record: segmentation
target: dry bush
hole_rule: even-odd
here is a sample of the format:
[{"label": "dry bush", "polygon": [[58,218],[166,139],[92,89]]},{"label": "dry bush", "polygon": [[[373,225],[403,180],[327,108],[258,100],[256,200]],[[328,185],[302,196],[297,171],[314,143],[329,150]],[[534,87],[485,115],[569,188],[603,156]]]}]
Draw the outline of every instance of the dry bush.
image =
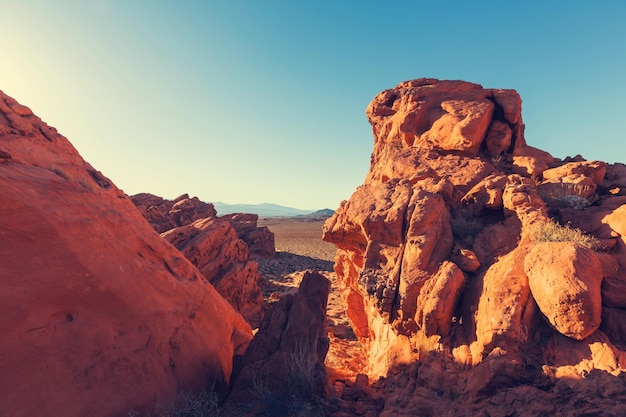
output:
[{"label": "dry bush", "polygon": [[[176,396],[170,404],[161,407],[155,417],[219,417],[220,415],[218,395],[214,392],[202,391],[198,393],[183,390],[179,390]],[[152,415],[144,415],[132,411],[127,415],[130,417],[152,417]]]},{"label": "dry bush", "polygon": [[248,406],[246,411],[269,417],[285,417],[289,416],[306,417],[313,417],[324,416],[320,399],[315,394],[315,387],[319,382],[320,373],[318,369],[320,365],[310,350],[303,343],[297,343],[293,352],[287,353],[284,358],[284,364],[287,374],[283,381],[270,381],[269,375],[260,370],[254,376],[251,394],[254,399]]},{"label": "dry bush", "polygon": [[573,242],[583,247],[595,250],[601,247],[600,241],[595,237],[585,233],[581,230],[570,225],[563,225],[552,219],[549,220],[536,226],[533,232],[533,237],[536,242]]},{"label": "dry bush", "polygon": [[481,222],[468,211],[466,210],[453,211],[450,223],[454,238],[461,242],[465,242],[468,239],[473,240],[476,235],[484,228]]}]

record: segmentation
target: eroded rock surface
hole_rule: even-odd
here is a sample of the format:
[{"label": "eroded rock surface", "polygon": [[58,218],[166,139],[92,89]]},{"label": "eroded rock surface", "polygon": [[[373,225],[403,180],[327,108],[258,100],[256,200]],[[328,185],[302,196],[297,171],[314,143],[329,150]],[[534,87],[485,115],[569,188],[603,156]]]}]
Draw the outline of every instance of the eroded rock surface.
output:
[{"label": "eroded rock surface", "polygon": [[591,249],[581,247],[572,242],[545,242],[536,245],[526,257],[524,263],[526,273],[529,279],[530,290],[542,313],[559,332],[566,336],[579,340],[586,338],[598,329],[601,323],[602,307],[601,286],[603,274],[599,259]]},{"label": "eroded rock surface", "polygon": [[[326,373],[324,361],[329,345],[329,341],[326,331],[326,309],[330,288],[330,281],[320,273],[308,270],[304,275],[296,294],[285,295],[266,312],[261,325],[235,372],[233,388],[227,402],[228,406],[240,411],[239,415],[270,415],[302,401],[302,408],[310,408],[316,399],[324,396],[326,388]],[[294,415],[322,415],[318,413],[306,414],[297,414],[294,410]]]},{"label": "eroded rock surface", "polygon": [[213,204],[201,202],[197,197],[190,198],[186,193],[171,201],[146,193],[129,197],[142,214],[161,235],[180,250],[201,272],[204,276],[233,307],[244,316],[253,328],[258,327],[265,307],[261,291],[258,284],[260,277],[257,264],[250,255],[270,258],[275,255],[274,236],[268,227],[257,227],[258,216],[254,214],[236,214],[217,217]]},{"label": "eroded rock surface", "polygon": [[[480,85],[459,81],[420,79],[402,83],[377,95],[366,110],[375,137],[370,169],[364,182],[324,225],[324,239],[338,246],[335,264],[351,325],[368,352],[368,374],[378,376],[394,372],[400,364],[415,363],[419,367],[408,374],[411,386],[477,399],[523,383],[540,385],[555,378],[582,378],[594,369],[618,376],[625,367],[621,319],[626,311],[626,197],[626,169],[620,164],[611,165],[578,157],[560,160],[525,143],[520,96],[513,90],[484,89]],[[552,219],[598,238],[592,248],[584,247],[574,233],[546,238],[564,243],[539,243],[537,230],[544,228]],[[385,409],[402,416],[399,405],[387,400]],[[433,399],[421,403],[441,411]],[[425,399],[426,391],[411,393]],[[498,397],[503,404],[510,400]]]},{"label": "eroded rock surface", "polygon": [[217,217],[217,213],[213,204],[200,201],[197,196],[190,198],[188,194],[184,194],[171,201],[148,193],[141,193],[129,197],[141,213],[159,233],[163,233],[174,228],[188,225],[199,219],[212,219],[216,218],[229,222],[236,232],[238,237],[244,241],[248,247],[251,255],[269,258],[273,257],[275,253],[274,234],[266,227],[258,227],[258,215],[247,213],[235,213]]},{"label": "eroded rock surface", "polygon": [[254,328],[258,327],[264,311],[264,303],[261,291],[258,285],[259,275],[256,262],[250,260],[247,245],[239,239],[235,231],[228,222],[213,218],[198,219],[191,224],[175,228],[160,235],[174,245],[189,260],[198,268],[203,275],[215,288],[250,324]]},{"label": "eroded rock surface", "polygon": [[236,213],[220,216],[220,219],[228,221],[237,233],[238,237],[244,241],[247,245],[251,255],[266,258],[271,258],[275,256],[275,249],[274,234],[266,226],[258,227],[258,214],[242,213]]},{"label": "eroded rock surface", "polygon": [[142,214],[155,229],[159,234],[171,229],[189,224],[199,219],[216,217],[217,213],[213,205],[209,203],[205,203],[201,201],[196,197],[190,198],[188,194],[184,194],[172,200],[167,200],[155,195],[147,193],[141,193],[129,197]]},{"label": "eroded rock surface", "polygon": [[201,273],[171,245],[156,233],[121,190],[102,174],[82,159],[66,138],[40,120],[26,107],[0,92],[0,333],[0,407],[2,415],[21,416],[126,416],[130,411],[149,412],[171,398],[179,388],[204,389],[214,383],[217,389],[223,389],[229,382],[234,354],[243,354],[252,336],[250,326],[202,277]]}]

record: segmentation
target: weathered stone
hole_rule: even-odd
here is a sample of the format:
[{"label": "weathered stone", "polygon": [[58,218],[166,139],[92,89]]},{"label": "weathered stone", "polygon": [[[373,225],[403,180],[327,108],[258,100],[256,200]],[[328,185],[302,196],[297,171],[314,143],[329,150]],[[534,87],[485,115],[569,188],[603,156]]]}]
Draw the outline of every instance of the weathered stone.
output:
[{"label": "weathered stone", "polygon": [[129,197],[142,214],[155,229],[159,234],[171,229],[189,224],[196,220],[204,218],[214,218],[216,215],[216,211],[213,205],[201,201],[196,197],[190,198],[188,194],[184,194],[172,200],[167,200],[157,196],[147,193],[141,193]]},{"label": "weathered stone", "polygon": [[246,213],[236,213],[218,217],[221,219],[229,222],[236,232],[239,238],[243,240],[247,245],[251,255],[267,258],[271,258],[275,256],[275,249],[274,234],[266,227],[258,227],[258,215]]},{"label": "weathered stone", "polygon": [[254,395],[262,394],[274,396],[276,401],[288,401],[290,395],[304,400],[324,396],[326,386],[326,375],[324,360],[330,344],[326,332],[326,310],[330,286],[330,281],[318,272],[308,271],[303,278],[297,293],[284,296],[267,311],[259,329],[235,372],[233,388],[227,402],[231,404],[252,404],[259,416],[271,411],[272,404],[263,404],[264,399]]},{"label": "weathered stone", "polygon": [[466,282],[464,274],[458,266],[451,262],[445,261],[436,273],[423,286],[417,300],[417,304],[418,308],[415,321],[423,328],[426,335],[429,336],[437,334],[447,336],[449,332],[454,312]]},{"label": "weathered stone", "polygon": [[0,124],[4,133],[0,138],[0,148],[12,157],[0,166],[0,330],[0,408],[2,414],[14,416],[102,416],[127,415],[131,410],[151,412],[171,399],[179,388],[200,390],[213,383],[218,392],[228,386],[234,354],[243,354],[252,335],[250,327],[212,287],[203,282],[200,272],[173,247],[159,236],[140,214],[130,200],[109,180],[84,161],[69,142],[28,110],[0,92]]},{"label": "weathered stone", "polygon": [[257,263],[249,259],[248,248],[244,242],[239,238],[229,222],[213,218],[198,219],[190,224],[169,230],[161,235],[178,249],[189,260],[198,268],[203,275],[215,288],[250,324],[254,328],[258,327],[263,314],[264,304],[261,290],[258,285],[259,276]]},{"label": "weathered stone", "polygon": [[597,257],[592,250],[579,246],[572,242],[544,242],[536,245],[529,253],[524,262],[525,269],[528,276],[532,295],[540,309],[555,329],[564,335],[581,341],[599,328],[601,322],[602,304],[601,294],[602,274],[602,267]]}]

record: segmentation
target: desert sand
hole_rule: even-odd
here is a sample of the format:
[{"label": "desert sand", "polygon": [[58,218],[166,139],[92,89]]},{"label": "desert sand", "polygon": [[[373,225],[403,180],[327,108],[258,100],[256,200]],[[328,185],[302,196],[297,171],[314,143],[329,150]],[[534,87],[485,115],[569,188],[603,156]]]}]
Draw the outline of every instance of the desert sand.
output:
[{"label": "desert sand", "polygon": [[316,270],[331,280],[331,290],[328,302],[327,323],[330,347],[325,361],[331,382],[339,389],[345,381],[353,381],[357,375],[364,370],[365,357],[360,344],[348,322],[344,304],[341,298],[341,287],[333,268],[336,246],[322,240],[322,228],[324,220],[299,219],[295,217],[287,218],[277,218],[268,217],[259,219],[258,225],[268,227],[275,235],[276,254],[274,258],[255,258],[259,264],[259,271],[262,277],[260,285],[267,300],[276,301],[283,294],[296,292],[306,270]]}]

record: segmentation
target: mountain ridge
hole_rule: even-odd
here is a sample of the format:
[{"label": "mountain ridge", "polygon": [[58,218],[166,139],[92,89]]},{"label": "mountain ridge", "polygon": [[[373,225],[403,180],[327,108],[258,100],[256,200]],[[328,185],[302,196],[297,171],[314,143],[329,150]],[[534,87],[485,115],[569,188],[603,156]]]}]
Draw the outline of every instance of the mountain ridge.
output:
[{"label": "mountain ridge", "polygon": [[319,211],[316,209],[312,209],[308,210],[295,208],[272,203],[248,204],[231,204],[217,201],[219,202],[212,202],[219,216],[227,214],[238,213],[251,213],[267,217],[290,217],[302,215],[307,215]]}]

